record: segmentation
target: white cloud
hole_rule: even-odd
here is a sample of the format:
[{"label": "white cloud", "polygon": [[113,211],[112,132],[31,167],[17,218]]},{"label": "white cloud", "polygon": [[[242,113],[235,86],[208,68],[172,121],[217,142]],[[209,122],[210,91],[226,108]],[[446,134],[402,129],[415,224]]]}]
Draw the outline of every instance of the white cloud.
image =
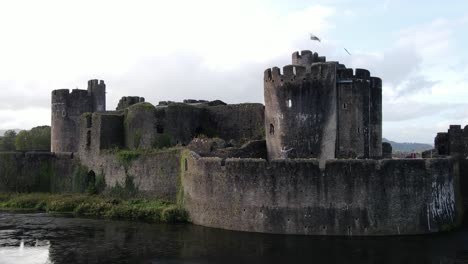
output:
[{"label": "white cloud", "polygon": [[[95,78],[104,79],[108,85],[108,108],[113,109],[120,96],[131,94],[143,96],[155,100],[179,100],[187,97],[204,98],[221,98],[228,102],[254,101],[261,102],[263,98],[262,84],[263,70],[271,66],[276,57],[291,53],[296,47],[296,42],[302,38],[306,39],[310,30],[319,34],[331,28],[329,19],[334,13],[332,8],[316,5],[301,9],[285,12],[266,1],[218,1],[212,0],[190,1],[93,1],[87,0],[76,2],[47,0],[39,1],[0,2],[0,30],[2,37],[0,52],[0,88],[7,99],[0,107],[0,114],[4,114],[0,127],[7,128],[11,126],[26,128],[49,123],[50,114],[46,114],[46,119],[37,116],[44,114],[42,110],[50,108],[50,93],[53,89],[85,87],[87,80]],[[9,110],[26,108],[43,109],[36,114],[21,114],[22,110],[13,112]]]},{"label": "white cloud", "polygon": [[9,110],[0,110],[0,129],[23,129],[30,128],[37,125],[50,124],[50,110],[42,108],[23,108],[25,109]]},{"label": "white cloud", "polygon": [[[50,93],[52,89],[85,87],[87,79],[97,78],[105,80],[108,86],[108,109],[113,109],[122,95],[142,95],[153,103],[162,100],[181,100],[185,98],[220,99],[230,103],[263,101],[262,75],[265,68],[290,64],[290,53],[296,50],[311,49],[327,56],[329,60],[338,60],[353,68],[368,68],[373,75],[382,77],[384,86],[384,135],[390,139],[431,142],[435,133],[449,122],[458,123],[468,122],[464,105],[468,98],[468,72],[466,52],[461,53],[465,47],[459,43],[460,33],[466,26],[468,17],[443,19],[434,17],[432,22],[414,25],[409,20],[407,29],[394,28],[392,32],[368,32],[369,39],[354,38],[354,47],[365,46],[374,48],[364,50],[354,49],[351,57],[344,52],[341,43],[351,41],[340,39],[342,32],[360,29],[359,20],[369,20],[376,7],[382,9],[382,3],[375,3],[337,0],[324,2],[327,6],[291,3],[280,5],[264,0],[217,1],[213,0],[187,1],[155,1],[85,0],[77,2],[52,0],[30,1],[5,1],[0,3],[0,30],[2,37],[0,48],[0,88],[3,95],[0,107],[0,128],[25,128],[50,123]],[[341,13],[354,24],[335,26]],[[393,15],[366,23],[387,23],[397,19]],[[376,46],[374,40],[383,37],[391,39],[385,47]],[[307,39],[309,31],[324,39],[320,44]],[[383,2],[383,8],[392,9],[396,0]]]}]

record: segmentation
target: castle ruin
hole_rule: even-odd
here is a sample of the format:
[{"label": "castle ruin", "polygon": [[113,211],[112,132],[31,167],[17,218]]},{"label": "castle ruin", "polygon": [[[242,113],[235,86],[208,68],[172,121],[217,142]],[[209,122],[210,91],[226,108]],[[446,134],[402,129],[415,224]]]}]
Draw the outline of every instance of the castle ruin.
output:
[{"label": "castle ruin", "polygon": [[382,158],[382,83],[380,78],[370,76],[369,70],[361,69],[356,69],[355,73],[350,69],[336,62],[326,62],[326,58],[309,51],[292,53],[292,65],[285,66],[282,71],[276,67],[265,71],[264,78],[266,137],[269,159],[283,158],[285,150],[289,150],[288,157],[293,158],[318,158],[322,160],[338,158]]},{"label": "castle ruin", "polygon": [[79,120],[81,115],[88,112],[104,112],[106,109],[106,86],[103,81],[93,80],[89,80],[87,90],[74,89],[71,92],[67,89],[54,90],[52,93],[52,107],[51,111],[52,115],[51,126],[51,152],[78,152],[78,139],[80,138],[79,131]]},{"label": "castle ruin", "polygon": [[[382,148],[382,81],[363,69],[350,69],[337,62],[327,62],[326,58],[310,51],[293,52],[291,64],[280,69],[276,67],[264,71],[264,86],[265,104],[227,104],[219,100],[211,101],[188,99],[181,102],[162,101],[155,105],[138,96],[123,96],[114,112],[106,110],[104,81],[89,80],[88,90],[56,90],[52,92],[52,153],[7,153],[0,156],[0,179],[10,179],[0,184],[0,190],[9,190],[20,186],[31,191],[75,191],[71,185],[78,181],[82,186],[88,186],[87,179],[74,179],[71,173],[76,166],[85,166],[91,175],[101,175],[109,188],[132,181],[139,193],[173,202],[188,212],[192,223],[204,226],[243,231],[288,234],[323,235],[401,235],[434,233],[448,230],[459,225],[462,214],[458,181],[459,173],[458,164],[449,158],[423,159],[391,159],[388,143]],[[452,140],[441,137],[439,146],[445,145],[449,151],[462,151],[450,145]],[[50,174],[47,182],[33,169],[45,167]],[[458,143],[461,132],[454,128],[453,137]],[[6,168],[6,160],[14,165]]]}]

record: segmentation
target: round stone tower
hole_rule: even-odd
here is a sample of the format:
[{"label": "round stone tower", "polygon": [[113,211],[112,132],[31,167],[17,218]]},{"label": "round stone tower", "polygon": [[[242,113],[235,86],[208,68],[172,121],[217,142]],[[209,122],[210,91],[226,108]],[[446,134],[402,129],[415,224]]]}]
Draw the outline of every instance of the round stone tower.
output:
[{"label": "round stone tower", "polygon": [[98,82],[98,80],[90,80],[88,83],[88,90],[83,90],[75,89],[70,92],[68,89],[52,90],[52,103],[51,108],[52,112],[51,127],[51,152],[77,152],[79,147],[79,137],[80,139],[79,122],[80,117],[83,113],[92,112],[105,111],[105,85],[103,81]]},{"label": "round stone tower", "polygon": [[283,67],[283,72],[278,68],[267,69],[264,74],[265,118],[265,126],[268,155],[269,159],[294,158],[334,158],[336,138],[336,100],[336,63],[329,63],[319,62],[308,65],[290,65]]},{"label": "round stone tower", "polygon": [[265,124],[268,159],[301,158],[317,158],[322,160],[338,158],[377,158],[382,156],[381,139],[382,106],[381,99],[381,82],[380,78],[370,77],[369,71],[362,69],[356,69],[355,75],[352,69],[348,69],[343,65],[336,62],[327,62],[326,58],[310,51],[294,52],[292,58],[293,65],[284,66],[282,71],[276,67],[266,70],[264,74]]}]

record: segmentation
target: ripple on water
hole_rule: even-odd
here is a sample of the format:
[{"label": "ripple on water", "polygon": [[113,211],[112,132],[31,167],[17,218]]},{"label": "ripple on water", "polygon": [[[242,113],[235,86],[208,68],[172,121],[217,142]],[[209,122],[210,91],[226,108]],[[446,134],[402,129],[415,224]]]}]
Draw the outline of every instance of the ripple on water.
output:
[{"label": "ripple on water", "polygon": [[258,264],[291,263],[341,263],[360,264],[381,263],[390,264],[411,263],[420,264],[427,263],[442,264],[468,263],[468,227],[452,233],[429,236],[385,237],[359,238],[296,236],[274,235],[237,232],[207,228],[191,225],[166,225],[131,222],[70,218],[55,218],[41,214],[0,214],[0,264],[18,263],[27,264],[43,263],[65,264],[94,263],[144,263],[169,264],[254,263]]},{"label": "ripple on water", "polygon": [[50,260],[49,253],[50,243],[47,241],[35,241],[35,246],[25,246],[24,241],[21,241],[19,246],[12,246],[0,247],[0,263],[5,264],[16,264],[20,263],[25,264],[50,264],[54,263]]}]

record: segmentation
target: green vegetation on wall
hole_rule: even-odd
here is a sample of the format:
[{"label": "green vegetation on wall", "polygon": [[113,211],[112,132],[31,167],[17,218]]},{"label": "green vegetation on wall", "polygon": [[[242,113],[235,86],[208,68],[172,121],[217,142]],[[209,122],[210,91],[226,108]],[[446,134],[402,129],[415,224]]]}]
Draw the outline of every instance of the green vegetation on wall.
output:
[{"label": "green vegetation on wall", "polygon": [[180,164],[178,181],[177,188],[177,192],[176,203],[179,208],[184,208],[184,190],[183,185],[182,183],[185,171],[188,169],[188,161],[190,153],[190,151],[188,150],[182,150],[180,156]]},{"label": "green vegetation on wall", "polygon": [[103,192],[107,186],[105,180],[105,176],[102,174],[96,175],[94,171],[88,169],[88,167],[81,165],[77,165],[74,169],[72,175],[72,192],[78,193],[99,194]]},{"label": "green vegetation on wall", "polygon": [[142,135],[141,129],[137,129],[135,132],[133,140],[134,142],[134,146],[136,149],[140,148],[141,141]]},{"label": "green vegetation on wall", "polygon": [[52,191],[52,187],[55,180],[55,172],[53,168],[53,163],[48,155],[38,155],[26,156],[22,153],[4,152],[0,154],[0,190],[7,191],[23,192],[42,191],[47,192]]},{"label": "green vegetation on wall", "polygon": [[74,168],[72,175],[72,192],[82,193],[86,191],[87,185],[87,180],[88,170],[87,166],[79,165]]},{"label": "green vegetation on wall", "polygon": [[39,175],[37,185],[35,189],[35,191],[48,192],[51,190],[51,184],[55,175],[50,163],[48,162],[43,162],[40,164],[39,171]]},{"label": "green vegetation on wall", "polygon": [[152,144],[152,147],[156,149],[159,149],[168,148],[172,146],[173,146],[172,141],[173,141],[171,136],[168,134],[164,133],[162,134],[158,134]]},{"label": "green vegetation on wall", "polygon": [[171,148],[157,149],[151,149],[127,150],[113,149],[108,153],[112,153],[115,154],[117,159],[121,165],[128,169],[130,168],[133,162],[142,156],[152,154],[163,153],[168,152],[172,152],[181,150],[181,148],[179,147],[169,147]]},{"label": "green vegetation on wall", "polygon": [[105,176],[101,174],[96,177],[95,186],[95,188],[93,189],[96,191],[90,194],[98,194],[103,193],[107,186],[105,179]]},{"label": "green vegetation on wall", "polygon": [[109,192],[111,196],[116,197],[127,199],[133,197],[135,197],[138,193],[138,188],[135,184],[134,181],[134,177],[127,175],[126,176],[123,184],[120,184],[118,181],[113,187],[109,188]]},{"label": "green vegetation on wall", "polygon": [[124,168],[128,169],[133,161],[137,159],[142,153],[141,151],[135,150],[118,150],[116,153],[116,155],[117,159]]}]

